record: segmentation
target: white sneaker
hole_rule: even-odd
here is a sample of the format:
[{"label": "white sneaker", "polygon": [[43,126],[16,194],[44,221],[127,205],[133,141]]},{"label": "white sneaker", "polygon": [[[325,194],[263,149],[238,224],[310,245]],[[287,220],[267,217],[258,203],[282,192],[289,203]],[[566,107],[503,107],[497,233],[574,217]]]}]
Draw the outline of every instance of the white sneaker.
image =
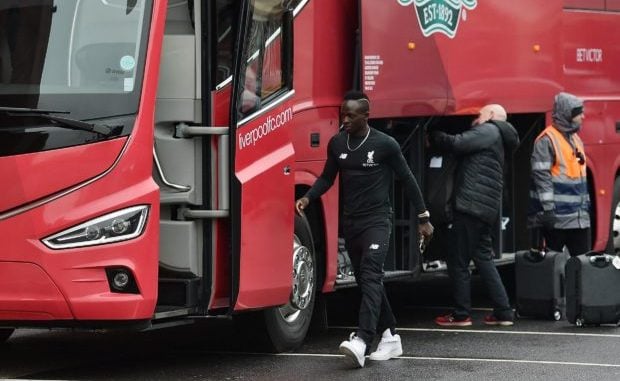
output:
[{"label": "white sneaker", "polygon": [[401,341],[399,334],[392,335],[390,329],[386,329],[383,333],[380,341],[378,345],[377,350],[370,354],[369,359],[377,361],[383,361],[391,359],[402,355],[403,353]]},{"label": "white sneaker", "polygon": [[339,347],[339,352],[344,355],[347,360],[353,365],[360,368],[364,366],[365,360],[366,343],[353,332],[350,336],[349,340],[342,342]]}]

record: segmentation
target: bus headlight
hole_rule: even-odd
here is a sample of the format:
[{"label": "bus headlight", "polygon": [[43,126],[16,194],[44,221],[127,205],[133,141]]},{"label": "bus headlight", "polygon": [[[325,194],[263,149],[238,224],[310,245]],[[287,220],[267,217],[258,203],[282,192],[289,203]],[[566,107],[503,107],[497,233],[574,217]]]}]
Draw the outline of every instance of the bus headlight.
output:
[{"label": "bus headlight", "polygon": [[41,240],[48,247],[52,249],[62,249],[98,245],[127,240],[137,237],[143,232],[147,217],[149,208],[146,204],[125,209],[108,214],[67,229]]}]

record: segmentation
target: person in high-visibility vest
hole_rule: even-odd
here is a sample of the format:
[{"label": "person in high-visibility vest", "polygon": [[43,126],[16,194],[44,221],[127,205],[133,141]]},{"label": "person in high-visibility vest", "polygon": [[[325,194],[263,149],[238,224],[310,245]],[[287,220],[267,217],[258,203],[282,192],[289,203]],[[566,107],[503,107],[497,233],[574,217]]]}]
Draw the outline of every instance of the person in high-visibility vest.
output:
[{"label": "person in high-visibility vest", "polygon": [[571,94],[561,92],[555,96],[552,117],[552,124],[544,129],[536,139],[531,158],[531,180],[529,222],[531,228],[542,228],[546,248],[561,252],[565,245],[572,257],[589,251],[591,246],[590,225],[590,199],[588,191],[584,145],[577,133],[580,129],[585,118],[584,113],[583,101]]}]

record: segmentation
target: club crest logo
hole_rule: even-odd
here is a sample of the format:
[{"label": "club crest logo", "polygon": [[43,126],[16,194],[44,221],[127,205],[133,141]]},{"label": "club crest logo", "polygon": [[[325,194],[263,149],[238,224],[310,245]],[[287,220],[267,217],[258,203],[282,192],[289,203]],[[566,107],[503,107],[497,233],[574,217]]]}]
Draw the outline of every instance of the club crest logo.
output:
[{"label": "club crest logo", "polygon": [[416,13],[423,35],[428,37],[435,33],[441,33],[453,39],[457,32],[460,19],[466,20],[466,10],[472,10],[476,8],[477,4],[477,0],[397,0],[400,5],[405,6],[414,5]]},{"label": "club crest logo", "polygon": [[374,164],[374,151],[369,151],[367,154],[367,163],[370,164]]},{"label": "club crest logo", "polygon": [[374,161],[374,156],[375,152],[374,150],[372,151],[368,151],[367,154],[366,162],[362,163],[362,167],[369,168],[375,167],[379,165],[379,164]]}]

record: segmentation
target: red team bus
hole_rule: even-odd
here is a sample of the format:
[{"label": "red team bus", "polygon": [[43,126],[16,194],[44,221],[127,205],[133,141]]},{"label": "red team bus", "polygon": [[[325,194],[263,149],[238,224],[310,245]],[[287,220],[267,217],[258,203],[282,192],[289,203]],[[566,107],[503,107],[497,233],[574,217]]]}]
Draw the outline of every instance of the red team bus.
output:
[{"label": "red team bus", "polygon": [[[500,261],[529,246],[526,225],[530,152],[536,135],[549,123],[553,96],[563,90],[584,98],[586,119],[580,134],[586,146],[594,226],[592,231],[595,250],[618,250],[620,223],[620,70],[620,0],[162,0],[7,0],[0,2],[0,177],[4,183],[0,203],[0,340],[6,340],[16,327],[131,328],[141,329],[186,322],[198,317],[249,315],[260,322],[274,350],[282,351],[301,345],[312,318],[324,309],[321,295],[352,284],[351,278],[338,273],[338,186],[332,188],[301,217],[294,214],[294,200],[305,193],[323,169],[328,140],[339,130],[339,108],[343,93],[352,88],[362,89],[371,97],[371,124],[396,138],[423,188],[429,153],[425,145],[425,129],[434,128],[465,129],[481,106],[489,102],[504,104],[521,138],[521,145],[507,164],[506,189],[496,245]],[[415,216],[397,180],[393,183],[394,232],[385,270],[387,279],[416,278],[426,269],[417,244]]]}]

